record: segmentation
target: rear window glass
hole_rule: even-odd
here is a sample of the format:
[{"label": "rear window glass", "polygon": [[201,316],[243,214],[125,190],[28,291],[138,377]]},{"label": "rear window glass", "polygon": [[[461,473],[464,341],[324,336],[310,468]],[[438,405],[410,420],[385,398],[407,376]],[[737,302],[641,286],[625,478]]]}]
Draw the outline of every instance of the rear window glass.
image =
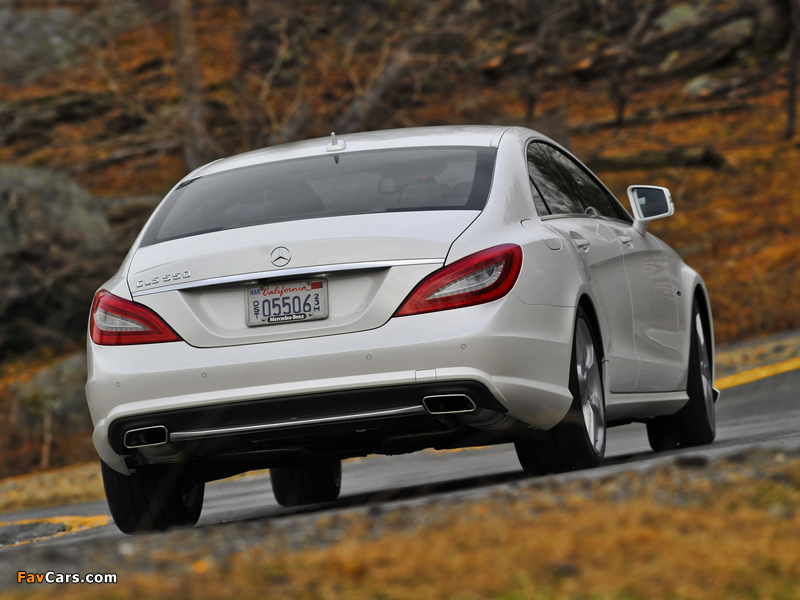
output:
[{"label": "rear window glass", "polygon": [[167,196],[144,235],[141,245],[149,245],[169,240],[222,230],[271,223],[346,215],[386,212],[440,210],[482,210],[486,202],[493,172],[496,150],[492,148],[435,148],[427,147],[319,156],[257,165],[200,177],[186,182]]}]

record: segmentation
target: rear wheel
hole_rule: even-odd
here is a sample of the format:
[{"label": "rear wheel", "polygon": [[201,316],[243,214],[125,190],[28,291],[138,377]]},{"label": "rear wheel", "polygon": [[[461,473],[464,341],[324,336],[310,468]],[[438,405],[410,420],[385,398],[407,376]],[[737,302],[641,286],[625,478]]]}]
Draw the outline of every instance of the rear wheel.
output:
[{"label": "rear wheel", "polygon": [[542,434],[542,438],[534,440],[522,439],[515,442],[518,458],[524,470],[535,475],[563,472],[594,467],[600,464],[605,452],[606,441],[605,405],[599,346],[599,341],[595,339],[587,313],[580,306],[577,313],[569,378],[569,388],[574,398],[567,414],[557,426]]},{"label": "rear wheel", "polygon": [[107,501],[112,516],[116,524],[121,531],[128,534],[166,529],[173,526],[194,525],[199,518],[202,508],[205,484],[203,482],[190,484],[183,481],[184,465],[151,465],[140,467],[130,475],[122,475],[101,461],[101,468]]},{"label": "rear wheel", "polygon": [[692,320],[692,334],[690,346],[687,393],[689,397],[688,403],[676,414],[653,418],[647,422],[648,439],[653,450],[658,451],[709,444],[714,441],[716,432],[710,342],[707,337],[703,319],[700,313],[697,301],[694,302]]},{"label": "rear wheel", "polygon": [[339,497],[341,482],[341,460],[335,460],[321,463],[292,465],[288,466],[270,468],[270,477],[274,496],[279,505],[288,507],[332,501]]}]

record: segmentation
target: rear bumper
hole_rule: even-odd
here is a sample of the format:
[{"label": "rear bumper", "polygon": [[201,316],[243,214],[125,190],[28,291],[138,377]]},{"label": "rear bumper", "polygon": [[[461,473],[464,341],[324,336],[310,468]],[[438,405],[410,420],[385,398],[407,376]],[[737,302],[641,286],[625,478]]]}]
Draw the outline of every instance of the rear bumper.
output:
[{"label": "rear bumper", "polygon": [[[121,455],[129,453],[122,442],[127,430],[163,424],[174,441],[259,435],[287,445],[303,431],[324,440],[326,434],[364,429],[360,424],[392,426],[413,433],[437,420],[422,408],[422,397],[467,386],[481,402],[532,426],[547,429],[559,423],[572,401],[567,385],[574,314],[573,308],[525,305],[512,294],[498,302],[468,308],[397,318],[374,330],[318,338],[220,348],[194,348],[183,342],[135,346],[106,347],[89,343],[89,375],[86,394],[95,426],[94,442],[102,460],[120,472],[128,472]],[[224,430],[239,427],[255,428],[237,432]]]},{"label": "rear bumper", "polygon": [[108,442],[117,454],[127,454],[131,449],[130,438],[126,439],[126,433],[150,428],[165,427],[168,441],[179,442],[257,436],[263,439],[262,446],[280,446],[286,443],[282,440],[333,433],[352,432],[401,426],[405,423],[428,422],[436,419],[425,407],[426,399],[448,396],[462,396],[471,400],[475,409],[482,408],[501,413],[507,412],[481,384],[469,381],[459,382],[434,383],[372,388],[235,402],[206,407],[186,408],[118,418],[111,423],[108,429]]}]

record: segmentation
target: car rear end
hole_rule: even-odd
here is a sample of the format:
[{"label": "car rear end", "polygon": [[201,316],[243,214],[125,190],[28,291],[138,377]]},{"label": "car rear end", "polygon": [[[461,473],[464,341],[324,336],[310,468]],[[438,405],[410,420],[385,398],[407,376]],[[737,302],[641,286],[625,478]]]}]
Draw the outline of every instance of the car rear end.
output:
[{"label": "car rear end", "polygon": [[[447,261],[450,246],[480,215],[489,197],[501,129],[466,128],[459,130],[371,134],[348,137],[342,149],[316,140],[219,161],[189,176],[166,197],[144,229],[118,274],[96,295],[90,319],[88,401],[95,425],[94,442],[103,461],[121,474],[146,463],[192,463],[205,480],[321,456],[337,459],[377,452],[389,454],[494,439],[519,424],[509,413],[497,376],[512,380],[507,357],[527,352],[518,323],[531,315],[519,301],[499,302],[514,285],[523,258],[520,246],[498,241],[459,261]],[[502,340],[503,352],[498,352],[491,340]],[[554,423],[560,415],[542,415]]]}]

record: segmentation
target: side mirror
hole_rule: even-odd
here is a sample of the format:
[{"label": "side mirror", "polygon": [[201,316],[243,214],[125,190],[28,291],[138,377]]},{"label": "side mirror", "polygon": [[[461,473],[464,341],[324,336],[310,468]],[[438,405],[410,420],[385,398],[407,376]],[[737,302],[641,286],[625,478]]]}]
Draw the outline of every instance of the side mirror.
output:
[{"label": "side mirror", "polygon": [[644,235],[650,221],[674,215],[674,206],[671,195],[668,189],[663,187],[642,185],[628,187],[628,195],[633,212],[634,218],[633,226],[640,234]]}]

